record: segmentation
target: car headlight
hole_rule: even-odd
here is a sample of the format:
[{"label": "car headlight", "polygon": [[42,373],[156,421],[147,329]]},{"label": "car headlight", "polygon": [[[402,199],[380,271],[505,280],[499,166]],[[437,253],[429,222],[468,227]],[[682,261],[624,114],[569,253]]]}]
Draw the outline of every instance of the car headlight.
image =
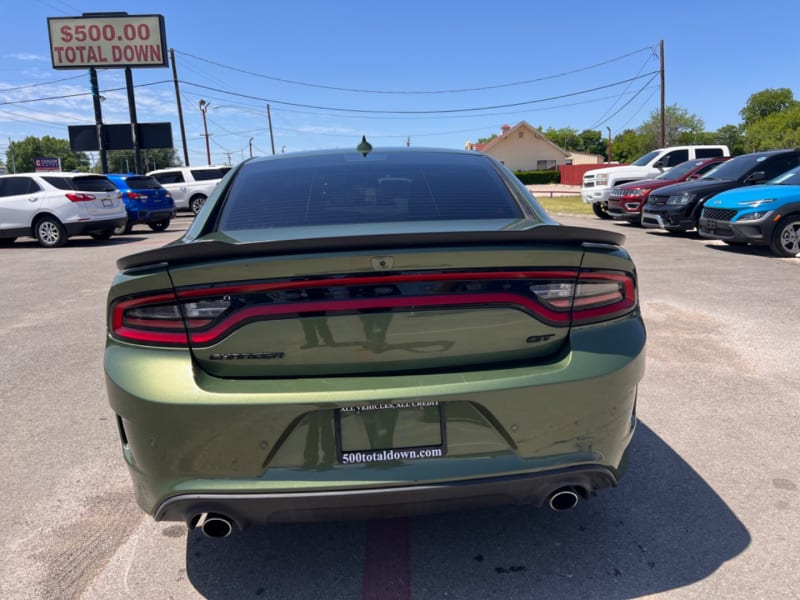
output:
[{"label": "car headlight", "polygon": [[744,206],[754,208],[758,207],[765,204],[769,204],[774,202],[777,200],[774,198],[766,198],[762,199],[758,199],[749,201],[745,201],[737,202],[737,206]]},{"label": "car headlight", "polygon": [[600,174],[602,175],[597,175],[595,178],[595,184],[598,185],[607,185],[608,183],[608,175],[606,174]]},{"label": "car headlight", "polygon": [[765,211],[758,211],[744,214],[740,216],[736,220],[737,223],[748,221],[759,221],[772,214],[775,211],[769,210]]},{"label": "car headlight", "polygon": [[670,195],[667,199],[667,205],[685,205],[689,203],[693,199],[695,195],[690,193],[684,193],[682,194],[674,195]]}]

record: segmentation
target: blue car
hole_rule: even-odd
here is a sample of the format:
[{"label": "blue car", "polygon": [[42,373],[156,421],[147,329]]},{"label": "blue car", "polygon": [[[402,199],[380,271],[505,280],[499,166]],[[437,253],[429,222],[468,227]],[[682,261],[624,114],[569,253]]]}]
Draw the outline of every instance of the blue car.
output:
[{"label": "blue car", "polygon": [[118,235],[130,232],[135,224],[146,224],[154,231],[161,231],[166,230],[175,214],[175,208],[173,199],[170,193],[160,185],[156,179],[151,176],[132,174],[107,174],[107,178],[122,192],[122,198],[126,207],[128,218],[127,224],[116,229],[114,233]]},{"label": "blue car", "polygon": [[721,240],[732,245],[741,244],[768,245],[773,254],[783,257],[792,257],[800,254],[800,166],[793,168],[761,185],[731,190],[720,193],[706,202],[699,220],[699,232],[702,237]]}]

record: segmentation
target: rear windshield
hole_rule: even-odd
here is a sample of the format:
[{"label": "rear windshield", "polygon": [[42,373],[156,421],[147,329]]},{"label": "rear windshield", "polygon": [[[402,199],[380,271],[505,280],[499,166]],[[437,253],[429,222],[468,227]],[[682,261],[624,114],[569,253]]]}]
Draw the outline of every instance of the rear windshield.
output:
[{"label": "rear windshield", "polygon": [[442,220],[475,220],[521,218],[524,213],[490,161],[480,155],[436,153],[386,153],[372,152],[366,158],[358,154],[313,156],[250,162],[242,166],[233,180],[219,220],[220,231],[316,225]]},{"label": "rear windshield", "polygon": [[221,168],[202,169],[192,170],[191,173],[196,181],[203,181],[220,179],[231,169],[228,167],[219,167]]},{"label": "rear windshield", "polygon": [[130,189],[159,189],[162,187],[155,178],[151,176],[133,176],[125,178],[125,182]]},{"label": "rear windshield", "polygon": [[91,175],[85,176],[72,177],[56,176],[42,176],[42,179],[57,188],[63,190],[70,190],[94,192],[118,191],[116,187],[110,180],[103,176]]}]

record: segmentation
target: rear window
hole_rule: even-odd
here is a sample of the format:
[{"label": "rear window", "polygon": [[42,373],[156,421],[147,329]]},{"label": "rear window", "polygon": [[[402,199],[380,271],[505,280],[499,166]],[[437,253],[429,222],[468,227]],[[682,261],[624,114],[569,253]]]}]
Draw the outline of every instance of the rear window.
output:
[{"label": "rear window", "polygon": [[202,169],[192,170],[191,173],[196,181],[203,181],[221,179],[231,168],[213,168],[211,169]]},{"label": "rear window", "polygon": [[89,175],[85,176],[74,177],[54,176],[42,176],[42,179],[57,188],[63,190],[70,190],[94,192],[103,192],[118,191],[115,185],[104,176],[96,176]]},{"label": "rear window", "polygon": [[162,187],[155,178],[151,176],[133,176],[125,178],[125,182],[130,189],[159,189]]},{"label": "rear window", "polygon": [[350,224],[407,221],[508,219],[523,217],[523,212],[491,163],[483,156],[440,153],[373,153],[365,157],[358,154],[313,156],[250,162],[240,168],[232,183],[219,220],[219,230],[223,231],[315,225]]},{"label": "rear window", "polygon": [[695,156],[698,158],[705,158],[718,157],[723,156],[723,150],[720,148],[697,148],[695,151]]},{"label": "rear window", "polygon": [[156,180],[162,184],[166,184],[183,183],[184,179],[182,172],[178,171],[168,171],[170,172],[158,173],[153,175]]}]

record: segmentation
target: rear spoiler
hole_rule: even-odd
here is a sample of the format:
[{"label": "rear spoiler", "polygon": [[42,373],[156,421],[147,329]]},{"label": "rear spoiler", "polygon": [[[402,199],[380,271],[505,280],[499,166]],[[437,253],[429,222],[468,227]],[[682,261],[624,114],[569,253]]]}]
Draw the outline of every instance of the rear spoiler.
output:
[{"label": "rear spoiler", "polygon": [[557,225],[542,225],[523,230],[437,232],[433,233],[361,235],[355,236],[268,241],[249,243],[232,243],[215,240],[179,243],[122,257],[116,263],[119,269],[124,270],[161,264],[182,265],[222,259],[233,259],[290,254],[306,254],[330,251],[373,250],[382,253],[392,250],[419,247],[441,247],[493,245],[525,245],[534,244],[579,245],[587,243],[622,246],[626,238],[623,234],[598,229]]}]

